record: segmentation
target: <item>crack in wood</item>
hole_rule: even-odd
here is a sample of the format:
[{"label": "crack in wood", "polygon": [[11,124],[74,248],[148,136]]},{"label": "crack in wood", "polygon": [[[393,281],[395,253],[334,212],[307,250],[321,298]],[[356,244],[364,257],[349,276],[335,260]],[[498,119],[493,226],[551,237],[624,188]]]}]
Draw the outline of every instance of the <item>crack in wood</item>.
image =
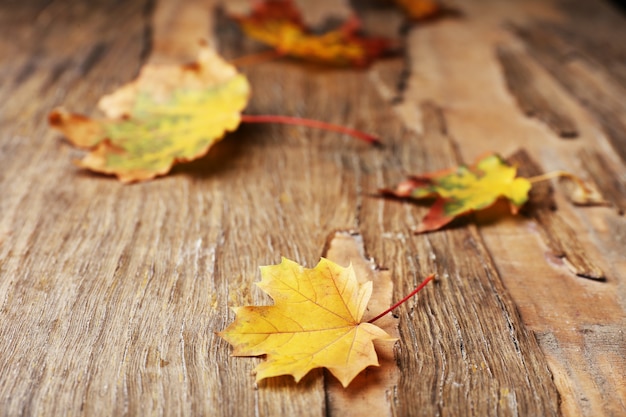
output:
[{"label": "crack in wood", "polygon": [[78,68],[78,71],[81,77],[86,76],[101,60],[106,53],[109,48],[108,44],[105,42],[97,42],[89,51],[86,55],[84,59],[80,64]]},{"label": "crack in wood", "polygon": [[[388,263],[392,260],[396,298],[410,290],[421,277],[436,271],[439,279],[435,285],[425,288],[416,302],[399,310],[401,341],[396,353],[401,373],[395,396],[397,415],[413,415],[417,409],[423,415],[451,414],[476,415],[559,415],[559,397],[545,358],[532,333],[524,324],[511,297],[506,290],[492,258],[475,226],[444,230],[425,235],[414,235],[409,233],[411,215],[419,209],[413,205],[388,202],[382,230],[395,231],[399,224],[405,225],[406,234],[387,234],[385,238],[367,228],[363,229],[365,243],[371,253],[382,254]],[[401,173],[411,166],[411,172],[431,171],[448,168],[462,161],[456,143],[448,131],[445,112],[436,102],[423,102],[418,104],[423,127],[421,135],[414,132],[402,138],[403,146],[395,151],[410,156],[410,162],[403,160]],[[371,224],[375,207],[368,199],[364,207],[364,224]],[[454,409],[453,403],[463,402],[463,410]]]},{"label": "crack in wood", "polygon": [[626,214],[626,184],[612,168],[610,163],[603,155],[596,151],[592,151],[587,149],[582,149],[578,154],[581,164],[590,175],[600,191],[604,199],[608,200],[617,210],[620,215]]},{"label": "crack in wood", "polygon": [[[382,17],[387,23],[385,31],[382,35],[391,39],[397,39],[397,47],[393,55],[397,54],[401,56],[402,65],[388,65],[384,62],[380,63],[384,67],[384,71],[380,71],[379,77],[380,81],[391,86],[390,90],[393,90],[393,95],[388,99],[392,105],[401,104],[404,100],[404,95],[408,87],[409,80],[411,76],[410,59],[407,48],[407,39],[412,26],[404,17],[399,9],[391,4],[373,0],[350,0],[350,5],[355,12],[362,18],[366,24],[370,20],[379,22]],[[381,31],[380,25],[374,29]],[[385,20],[384,14],[388,16]]]},{"label": "crack in wood", "polygon": [[[606,280],[605,274],[588,255],[584,247],[578,239],[574,230],[556,211],[557,206],[553,196],[554,190],[548,182],[541,182],[533,185],[529,195],[529,200],[523,211],[535,220],[539,226],[544,241],[554,255],[564,260],[569,269],[578,276],[598,280]],[[537,163],[531,159],[530,155],[524,150],[520,150],[507,159],[510,163],[518,167],[518,175],[522,177],[529,177],[540,175],[542,171]]]},{"label": "crack in wood", "polygon": [[605,132],[610,143],[622,160],[626,163],[626,106],[623,100],[626,88],[608,77],[604,68],[586,58],[584,52],[579,51],[559,35],[557,30],[545,25],[537,25],[526,27],[516,26],[510,26],[515,34],[525,42],[530,52],[542,66],[546,68],[559,83],[567,90],[585,107],[593,114]]},{"label": "crack in wood", "polygon": [[[338,381],[325,371],[325,387],[327,410],[327,415],[339,416],[344,415],[375,415],[380,417],[391,416],[391,406],[389,393],[393,392],[396,388],[400,372],[395,357],[394,349],[395,343],[376,343],[376,349],[379,360],[380,366],[367,368],[356,377],[347,388],[343,388]],[[381,269],[367,256],[365,247],[361,235],[352,231],[336,231],[329,235],[322,255],[344,267],[350,264],[354,267],[359,283],[373,281],[373,292],[362,321],[373,317],[378,313],[385,310],[392,304],[393,286],[391,271]],[[380,327],[394,337],[399,338],[398,321],[391,315],[387,315],[376,321],[376,325]]]},{"label": "crack in wood", "polygon": [[142,65],[146,62],[152,51],[153,45],[154,27],[153,29],[152,17],[154,13],[156,5],[156,0],[146,0],[145,2],[143,11],[144,27],[143,33],[141,39],[140,62]]},{"label": "crack in wood", "polygon": [[504,45],[499,45],[496,49],[496,55],[502,67],[507,86],[523,112],[529,117],[534,117],[545,123],[558,135],[563,138],[576,138],[579,134],[578,129],[570,116],[566,114],[556,96],[547,89],[545,85],[541,85],[529,62],[530,58]]}]

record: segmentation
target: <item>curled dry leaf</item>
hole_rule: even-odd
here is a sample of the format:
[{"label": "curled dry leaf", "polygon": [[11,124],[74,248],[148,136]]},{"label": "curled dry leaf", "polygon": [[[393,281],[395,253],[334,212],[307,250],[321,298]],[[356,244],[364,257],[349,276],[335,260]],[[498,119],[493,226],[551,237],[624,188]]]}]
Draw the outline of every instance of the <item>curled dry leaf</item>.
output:
[{"label": "curled dry leaf", "polygon": [[390,40],[382,38],[372,38],[362,37],[357,34],[360,24],[359,20],[355,17],[348,20],[340,28],[321,34],[313,33],[304,23],[299,11],[291,0],[267,0],[256,4],[251,14],[247,16],[234,15],[231,17],[238,22],[246,35],[274,48],[278,55],[287,55],[306,60],[332,65],[361,67],[367,65],[390,49],[392,45]]},{"label": "curled dry leaf", "polygon": [[281,264],[261,267],[262,281],[257,285],[274,299],[275,304],[271,306],[249,306],[233,308],[237,319],[219,335],[234,346],[233,356],[253,356],[266,355],[266,360],[256,367],[256,380],[282,375],[291,375],[298,381],[314,368],[325,367],[346,387],[358,373],[370,365],[377,366],[378,360],[372,340],[392,341],[396,340],[374,324],[361,321],[372,292],[372,281],[359,285],[352,266],[343,267],[323,258],[315,268],[307,269],[283,257]]},{"label": "curled dry leaf", "polygon": [[597,188],[593,184],[589,183],[574,175],[566,173],[562,173],[565,174],[561,176],[560,181],[564,188],[568,199],[574,204],[583,206],[598,205],[607,205],[609,204],[604,198]]},{"label": "curled dry leaf", "polygon": [[508,165],[501,157],[495,154],[489,154],[480,159],[472,166],[462,165],[449,170],[424,174],[420,176],[414,176],[399,184],[395,190],[381,190],[382,194],[416,199],[435,198],[434,203],[416,231],[418,233],[437,230],[451,222],[455,218],[473,211],[484,209],[492,205],[501,197],[508,199],[512,213],[517,213],[518,209],[528,200],[528,193],[532,185],[526,178],[516,178],[516,168]]},{"label": "curled dry leaf", "polygon": [[49,116],[49,124],[63,133],[72,144],[91,150],[77,165],[97,172],[116,175],[123,182],[143,181],[166,174],[175,163],[193,160],[205,155],[211,146],[223,137],[225,133],[237,129],[241,119],[240,114],[248,102],[250,88],[247,79],[209,48],[203,46],[197,62],[183,66],[146,65],[136,80],[100,100],[99,106],[107,118],[93,119],[56,108]]}]

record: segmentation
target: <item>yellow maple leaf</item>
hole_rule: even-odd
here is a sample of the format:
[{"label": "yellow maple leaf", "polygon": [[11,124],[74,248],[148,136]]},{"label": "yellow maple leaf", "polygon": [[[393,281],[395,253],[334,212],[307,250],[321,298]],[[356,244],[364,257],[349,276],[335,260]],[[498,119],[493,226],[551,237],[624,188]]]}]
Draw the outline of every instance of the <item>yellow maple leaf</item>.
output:
[{"label": "yellow maple leaf", "polygon": [[256,284],[274,299],[275,306],[247,306],[234,308],[237,318],[219,335],[234,346],[233,356],[251,356],[266,355],[266,360],[256,367],[256,380],[282,375],[291,375],[298,381],[314,368],[325,367],[346,387],[356,375],[368,366],[378,366],[378,360],[372,340],[393,341],[397,340],[375,325],[361,320],[372,292],[372,282],[359,284],[352,266],[342,267],[322,257],[316,268],[307,269],[283,257],[281,264],[261,267],[262,281]]},{"label": "yellow maple leaf", "polygon": [[183,66],[148,65],[143,68],[137,80],[102,98],[98,106],[106,114],[107,119],[92,119],[60,109],[55,110],[48,116],[51,126],[62,131],[72,144],[92,150],[77,165],[97,172],[116,175],[123,182],[147,180],[167,173],[175,163],[193,160],[205,155],[213,144],[223,137],[226,132],[236,130],[241,120],[241,112],[248,102],[250,89],[247,79],[207,47],[203,47],[197,62]]}]

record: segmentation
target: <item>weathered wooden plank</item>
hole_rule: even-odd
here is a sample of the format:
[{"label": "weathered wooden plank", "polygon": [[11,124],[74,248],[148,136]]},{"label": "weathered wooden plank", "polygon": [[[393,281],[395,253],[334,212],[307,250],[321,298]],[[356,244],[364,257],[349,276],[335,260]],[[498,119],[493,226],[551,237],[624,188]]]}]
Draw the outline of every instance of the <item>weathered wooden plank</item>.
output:
[{"label": "weathered wooden plank", "polygon": [[602,67],[589,60],[559,35],[557,31],[543,25],[536,25],[531,27],[517,27],[515,31],[529,47],[530,51],[537,59],[554,77],[560,83],[587,108],[591,111],[602,127],[615,151],[626,162],[626,107],[621,99],[626,92],[625,86],[608,76]]},{"label": "weathered wooden plank", "polygon": [[[507,288],[512,295],[526,325],[535,332],[539,343],[546,355],[558,391],[563,415],[570,416],[621,415],[624,411],[624,385],[623,376],[626,369],[625,348],[622,329],[625,323],[625,316],[621,304],[622,294],[620,281],[610,279],[606,282],[576,279],[536,242],[541,239],[534,227],[517,218],[500,220],[497,225],[482,226],[480,231],[495,260]],[[618,271],[624,266],[618,261],[615,265]]]},{"label": "weathered wooden plank", "polygon": [[560,136],[564,138],[572,138],[579,135],[574,121],[563,110],[554,91],[550,91],[550,83],[541,83],[527,59],[524,55],[512,48],[501,45],[496,50],[498,58],[502,66],[508,87],[516,98],[523,112],[530,117],[536,117],[544,122]]},{"label": "weathered wooden plank", "polygon": [[[450,230],[416,237],[409,232],[425,209],[413,204],[375,198],[370,195],[409,174],[447,167],[488,150],[505,151],[519,147],[518,140],[528,138],[530,149],[541,149],[551,131],[523,116],[507,94],[493,48],[502,42],[502,9],[489,2],[464,3],[470,18],[414,27],[406,33],[407,57],[411,70],[403,103],[391,105],[404,64],[400,59],[383,62],[366,71],[328,69],[284,59],[245,68],[254,89],[248,112],[303,115],[380,133],[387,147],[382,151],[335,134],[293,127],[244,125],[199,161],[176,168],[172,175],[149,183],[124,186],[111,179],[82,172],[69,162],[81,153],[70,148],[46,127],[45,115],[55,104],[90,113],[99,96],[132,78],[143,62],[174,62],[193,58],[196,39],[205,38],[231,58],[259,49],[259,45],[244,39],[208,1],[98,2],[27,0],[10,18],[0,4],[0,23],[16,36],[0,38],[2,84],[0,88],[0,190],[0,415],[336,415],[360,399],[347,390],[347,405],[338,406],[325,373],[315,371],[297,386],[287,377],[255,384],[251,371],[260,359],[230,358],[230,347],[214,334],[233,319],[229,306],[271,301],[254,287],[260,265],[274,263],[285,255],[311,267],[317,262],[332,229],[360,231],[367,252],[394,279],[394,300],[409,292],[424,275],[437,269],[441,279],[397,312],[402,337],[396,352],[400,375],[382,408],[388,415],[578,415],[620,414],[625,384],[617,378],[624,373],[620,270],[621,218],[608,213],[605,222],[617,235],[608,237],[598,216],[582,215],[576,230],[591,230],[611,267],[608,284],[573,279],[543,260],[541,239],[517,239],[506,234],[528,220],[508,218],[476,227],[466,220]],[[303,2],[310,22],[347,14],[349,3],[330,0],[320,3]],[[360,8],[368,26],[396,27],[401,17],[387,10],[382,17]],[[582,145],[594,146],[586,120],[577,119]],[[522,1],[514,6],[525,12],[533,7]],[[426,99],[443,106],[420,105]],[[540,153],[542,166],[551,153]]]},{"label": "weathered wooden plank", "polygon": [[[325,387],[327,399],[328,413],[332,415],[376,415],[380,416],[391,415],[394,407],[394,392],[400,372],[395,359],[394,348],[395,343],[376,343],[376,348],[379,360],[380,367],[371,367],[357,376],[346,389],[340,383],[325,372]],[[367,257],[361,236],[354,232],[334,232],[329,236],[323,256],[343,266],[352,265],[360,282],[372,281],[373,285],[373,293],[366,310],[363,321],[371,319],[387,309],[392,305],[393,283],[391,279],[391,271],[379,269],[372,259]],[[399,339],[398,319],[389,314],[374,322],[392,336]]]},{"label": "weathered wooden plank", "polygon": [[[80,187],[81,178],[66,160],[72,155],[46,127],[46,113],[62,100],[73,106],[91,107],[98,95],[113,87],[116,80],[131,77],[138,67],[138,40],[143,32],[142,4],[93,2],[88,6],[81,2],[53,2],[32,16],[34,20],[21,23],[10,21],[7,28],[16,36],[3,38],[3,42],[18,40],[10,57],[34,59],[36,71],[27,77],[15,71],[12,84],[4,84],[0,121],[4,148],[0,231],[2,270],[0,285],[2,304],[2,385],[0,414],[12,415],[74,414],[98,409],[98,404],[89,400],[93,396],[108,404],[108,412],[122,414],[126,407],[115,408],[116,383],[124,374],[119,372],[124,356],[124,343],[119,343],[120,332],[111,332],[111,324],[120,319],[126,327],[136,291],[129,290],[127,303],[110,303],[119,293],[118,279],[126,280],[124,273],[129,257],[118,259],[125,245],[133,242],[134,220],[129,224],[109,216],[109,208],[115,206],[122,210],[136,207],[135,203],[116,202],[118,195],[115,188]],[[100,38],[110,40],[109,49],[95,62],[92,50]],[[125,37],[116,36],[105,8],[117,19],[116,23],[125,29]],[[118,238],[127,240],[114,249],[98,243],[100,238],[114,243]],[[52,72],[63,62],[64,68],[47,88]],[[118,265],[122,277],[112,274]],[[90,67],[83,65],[89,58],[94,64]],[[110,228],[111,222],[123,228]],[[73,176],[77,181],[66,181]]]},{"label": "weathered wooden plank", "polygon": [[[536,223],[529,223],[522,217],[507,216],[503,211],[480,222],[480,230],[503,280],[522,312],[523,322],[537,332],[542,348],[546,354],[558,388],[563,415],[618,415],[622,412],[625,395],[622,379],[623,360],[617,359],[614,348],[624,322],[621,289],[626,265],[623,261],[624,223],[619,216],[612,215],[603,208],[573,209],[557,194],[562,216],[575,231],[591,258],[605,270],[610,266],[609,280],[606,284],[574,278],[559,260],[550,255],[541,238]],[[462,21],[444,21],[430,27],[417,28],[409,33],[412,74],[409,79],[405,103],[396,107],[404,122],[418,132],[422,129],[413,103],[419,100],[434,100],[441,105],[448,123],[447,130],[454,138],[465,161],[470,161],[485,151],[497,151],[506,156],[522,146],[528,147],[533,158],[538,158],[545,170],[566,169],[575,172],[581,166],[573,163],[580,148],[607,150],[607,144],[588,114],[577,106],[567,89],[559,89],[569,113],[575,120],[582,135],[574,141],[555,141],[551,132],[537,127],[540,123],[529,123],[514,101],[508,98],[500,77],[494,70],[499,64],[495,59],[495,47],[504,43],[518,46],[502,28],[502,24],[509,21],[528,23],[532,16],[563,23],[564,17],[548,2],[516,2],[519,13],[512,13],[512,4],[502,7],[494,2],[463,3],[463,11],[475,18]],[[603,337],[585,345],[577,335],[586,323],[603,323]],[[417,149],[405,158],[420,158],[423,153],[434,158],[439,158],[438,152]],[[616,364],[615,373],[605,367],[605,354]],[[427,165],[414,168],[406,173],[425,172],[431,167]],[[598,387],[604,383],[611,394],[603,396]],[[556,340],[556,345],[547,343],[547,339]],[[385,182],[386,187],[398,178]],[[603,305],[596,305],[602,299]]]},{"label": "weathered wooden plank", "polygon": [[[425,289],[423,295],[399,310],[402,341],[398,353],[399,366],[403,371],[397,390],[397,415],[433,414],[498,415],[531,414],[558,415],[558,395],[551,385],[551,377],[533,335],[527,332],[500,281],[499,275],[473,226],[424,235],[414,236],[410,231],[417,223],[416,216],[425,213],[413,204],[394,201],[365,200],[362,209],[362,224],[373,225],[363,229],[365,242],[369,253],[383,253],[383,258],[392,262],[382,265],[391,269],[397,282],[396,298],[407,292],[426,274],[436,271],[440,278],[436,285]],[[423,135],[406,133],[401,137],[402,151],[393,158],[396,166],[387,166],[382,172],[397,179],[408,169],[413,172],[441,169],[457,163],[456,146],[447,134],[444,119],[440,109],[431,104],[422,105]],[[373,177],[374,186],[382,187],[382,180]]]},{"label": "weathered wooden plank", "polygon": [[[624,58],[626,51],[626,45],[616,40],[624,36],[625,32],[624,23],[624,1],[607,2],[596,4],[579,2],[575,0],[565,0],[556,4],[562,17],[559,21],[551,22],[550,29],[555,31],[562,38],[575,49],[577,55],[581,55],[597,64],[603,72],[622,86],[626,85],[626,62]],[[617,7],[621,3],[621,9]]]},{"label": "weathered wooden plank", "polygon": [[[529,202],[526,207],[529,214],[538,224],[547,245],[555,257],[563,259],[565,263],[576,275],[587,278],[602,280],[606,279],[604,272],[599,268],[579,241],[573,228],[559,216],[555,202],[552,196],[554,190],[548,182],[534,183],[529,195]],[[520,176],[528,178],[542,174],[542,170],[523,149],[509,158],[510,163],[518,167],[518,172]]]},{"label": "weathered wooden plank", "polygon": [[617,210],[619,214],[623,215],[626,211],[626,181],[616,172],[611,168],[611,164],[602,154],[585,149],[582,149],[579,154],[580,163],[591,176],[601,192],[604,198],[612,204]]},{"label": "weathered wooden plank", "polygon": [[[590,245],[589,237],[570,212],[566,214],[568,202],[550,187],[544,186],[537,189],[544,197],[537,201],[540,195],[534,194],[531,204],[539,204],[539,209],[549,213],[555,204],[555,198],[559,198],[559,210],[547,216],[563,216],[560,226],[566,224],[572,235],[585,250],[582,255],[606,271],[607,281],[575,279],[568,266],[555,256],[551,248],[537,243],[545,240],[541,224],[535,221],[530,222],[522,216],[501,216],[497,223],[485,222],[481,224],[480,232],[527,326],[535,332],[539,343],[545,353],[559,393],[562,413],[567,416],[621,415],[624,411],[624,387],[623,377],[626,367],[626,346],[622,341],[626,316],[622,307],[623,291],[621,290],[624,264],[619,246],[623,244],[624,221],[611,210],[604,208],[574,208],[581,214],[594,211],[601,216],[591,217],[596,225],[594,242],[605,248],[602,252]],[[613,242],[616,246],[606,245],[607,241]]]}]

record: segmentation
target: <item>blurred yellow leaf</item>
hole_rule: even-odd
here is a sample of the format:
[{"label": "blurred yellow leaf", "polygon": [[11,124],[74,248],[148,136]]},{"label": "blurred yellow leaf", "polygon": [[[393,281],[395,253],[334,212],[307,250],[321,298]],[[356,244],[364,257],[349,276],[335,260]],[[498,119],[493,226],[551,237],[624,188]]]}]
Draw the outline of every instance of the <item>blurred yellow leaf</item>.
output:
[{"label": "blurred yellow leaf", "polygon": [[175,163],[193,160],[205,155],[213,144],[223,137],[226,132],[236,130],[241,120],[240,114],[247,104],[249,96],[249,85],[247,79],[210,49],[203,47],[197,62],[183,66],[166,66],[148,65],[143,68],[137,80],[102,98],[98,106],[106,114],[106,119],[92,119],[60,109],[55,110],[48,116],[51,126],[61,131],[73,144],[91,150],[77,165],[97,172],[116,175],[123,182],[142,181],[166,174]]}]

